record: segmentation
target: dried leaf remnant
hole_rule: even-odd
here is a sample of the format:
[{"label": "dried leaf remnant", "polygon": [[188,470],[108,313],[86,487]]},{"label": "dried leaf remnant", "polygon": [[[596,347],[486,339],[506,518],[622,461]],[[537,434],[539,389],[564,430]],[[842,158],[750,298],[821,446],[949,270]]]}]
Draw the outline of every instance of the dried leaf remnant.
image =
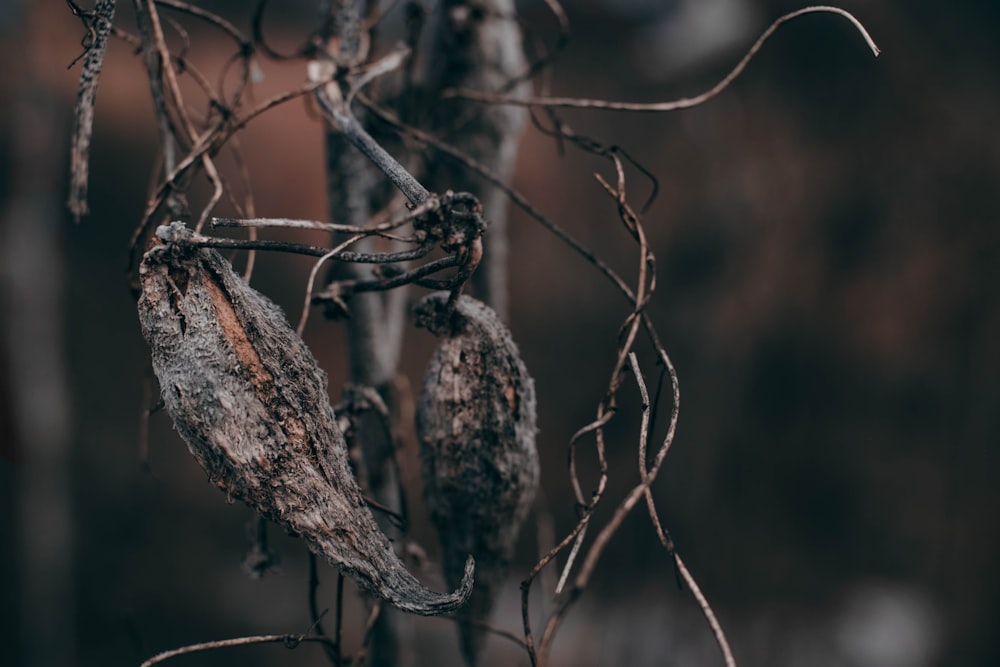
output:
[{"label": "dried leaf remnant", "polygon": [[467,559],[455,593],[439,594],[424,588],[404,567],[374,520],[348,467],[345,442],[328,401],[326,376],[276,305],[248,286],[216,251],[174,243],[192,234],[180,222],[158,229],[157,235],[164,243],[147,252],[139,270],[143,290],[138,305],[139,316],[168,413],[191,452],[216,486],[304,539],[311,550],[330,561],[367,590],[408,612],[430,616],[453,611],[465,603],[472,589],[472,559]]},{"label": "dried leaf remnant", "polygon": [[477,564],[477,580],[464,618],[459,619],[462,650],[468,664],[474,665],[485,641],[484,624],[506,579],[519,531],[534,499],[540,473],[536,448],[536,410],[534,386],[511,335],[493,310],[473,298],[461,296],[450,310],[450,293],[440,292],[428,296],[416,306],[417,324],[443,336],[426,372],[417,413],[417,429],[421,445],[425,498],[442,545],[444,570],[449,586],[461,581],[463,559],[472,552]]}]

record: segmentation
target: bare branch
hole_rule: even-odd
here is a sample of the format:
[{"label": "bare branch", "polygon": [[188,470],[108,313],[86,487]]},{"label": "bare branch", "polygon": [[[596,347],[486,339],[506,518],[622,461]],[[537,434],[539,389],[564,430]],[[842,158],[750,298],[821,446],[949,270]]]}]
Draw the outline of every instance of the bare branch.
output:
[{"label": "bare branch", "polygon": [[93,12],[85,13],[70,2],[71,9],[87,24],[90,33],[76,100],[71,145],[71,183],[68,207],[76,222],[88,212],[89,152],[93,129],[94,107],[98,85],[116,8],[116,0],[97,0]]},{"label": "bare branch", "polygon": [[[420,205],[430,196],[430,192],[422,185],[393,157],[367,133],[350,111],[340,94],[336,84],[327,84],[316,89],[316,98],[327,119],[335,129],[341,132],[345,138],[349,142],[365,155],[376,167],[385,174],[413,205]],[[321,81],[325,72],[317,66],[310,69],[310,78],[315,82]]]},{"label": "bare branch", "polygon": [[[326,634],[322,625],[322,618],[326,611],[320,613],[318,608],[317,595],[319,586],[317,555],[310,551],[308,555],[309,571],[308,583],[309,587],[308,595],[310,614],[313,630],[322,636]],[[337,637],[335,641],[322,645],[332,667],[339,667],[341,663],[341,654],[339,642],[340,620],[340,609],[338,604],[337,615]],[[342,575],[338,575],[338,594],[342,589]]]}]

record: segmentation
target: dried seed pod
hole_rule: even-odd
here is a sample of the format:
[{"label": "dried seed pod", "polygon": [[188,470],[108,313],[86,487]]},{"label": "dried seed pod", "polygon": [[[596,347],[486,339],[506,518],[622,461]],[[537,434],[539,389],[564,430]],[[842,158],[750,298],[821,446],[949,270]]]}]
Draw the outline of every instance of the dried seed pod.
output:
[{"label": "dried seed pod", "polygon": [[213,250],[185,247],[182,242],[191,233],[178,222],[156,232],[167,243],[148,251],[139,270],[143,291],[137,309],[167,410],[190,451],[218,487],[304,539],[310,549],[328,560],[366,589],[403,610],[425,616],[453,611],[466,601],[472,586],[472,560],[468,563],[455,593],[439,594],[424,588],[404,567],[374,520],[348,468],[346,445],[328,401],[326,376],[302,340],[293,332],[279,308],[236,275],[229,263]]},{"label": "dried seed pod", "polygon": [[532,504],[538,482],[539,468],[535,444],[536,412],[534,386],[510,334],[495,312],[479,301],[463,296],[457,301],[453,312],[447,313],[448,293],[435,293],[422,300],[415,309],[417,324],[443,336],[425,374],[417,415],[417,430],[421,445],[426,503],[442,544],[444,572],[450,586],[461,580],[463,563],[470,552],[475,557],[477,574],[473,592],[459,625],[463,653],[469,665],[474,665],[486,637],[480,621],[486,621],[508,572],[520,527]]}]

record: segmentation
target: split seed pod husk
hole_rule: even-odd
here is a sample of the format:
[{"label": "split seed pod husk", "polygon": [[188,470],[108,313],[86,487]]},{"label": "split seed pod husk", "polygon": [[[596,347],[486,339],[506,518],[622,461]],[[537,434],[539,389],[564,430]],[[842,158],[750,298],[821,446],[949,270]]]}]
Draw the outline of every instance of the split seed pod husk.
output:
[{"label": "split seed pod husk", "polygon": [[148,251],[140,267],[141,295],[137,306],[144,336],[151,349],[153,368],[161,388],[164,404],[177,430],[214,485],[302,538],[313,552],[324,557],[363,588],[408,612],[430,616],[453,611],[466,602],[472,587],[472,560],[468,561],[455,593],[441,594],[424,588],[404,567],[372,515],[348,467],[346,444],[328,400],[327,378],[302,340],[293,331],[279,308],[236,275],[229,263],[214,250],[186,246],[181,242],[192,234],[180,222],[158,229],[157,236],[166,243]]},{"label": "split seed pod husk", "polygon": [[447,312],[449,293],[436,293],[424,298],[415,308],[417,324],[443,336],[425,373],[417,414],[417,430],[422,452],[425,501],[441,542],[443,566],[447,582],[453,587],[461,580],[464,561],[470,552],[476,560],[476,581],[468,606],[460,612],[459,629],[463,654],[470,665],[475,664],[486,638],[481,623],[487,621],[509,570],[520,528],[533,502],[540,473],[535,443],[536,410],[534,386],[510,333],[490,307],[468,296],[459,297],[452,312]]}]

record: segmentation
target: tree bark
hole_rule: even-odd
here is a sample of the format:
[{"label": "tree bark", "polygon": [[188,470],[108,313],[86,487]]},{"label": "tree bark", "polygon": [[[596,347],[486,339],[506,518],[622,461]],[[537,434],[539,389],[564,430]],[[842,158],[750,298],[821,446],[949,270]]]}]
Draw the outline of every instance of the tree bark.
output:
[{"label": "tree bark", "polygon": [[[528,118],[528,110],[515,106],[488,106],[455,99],[437,100],[437,93],[456,88],[496,92],[529,69],[523,51],[521,32],[515,20],[515,8],[512,0],[443,0],[435,33],[429,88],[434,107],[433,126],[439,137],[486,166],[505,182],[511,176],[521,135]],[[484,239],[484,257],[472,280],[475,291],[505,322],[508,318],[508,242],[507,219],[508,201],[504,193],[464,166],[446,159],[439,159],[429,165],[429,184],[433,191],[449,190],[473,193],[481,202],[489,227]],[[525,81],[517,84],[508,94],[525,97],[530,93],[530,85]]]}]

